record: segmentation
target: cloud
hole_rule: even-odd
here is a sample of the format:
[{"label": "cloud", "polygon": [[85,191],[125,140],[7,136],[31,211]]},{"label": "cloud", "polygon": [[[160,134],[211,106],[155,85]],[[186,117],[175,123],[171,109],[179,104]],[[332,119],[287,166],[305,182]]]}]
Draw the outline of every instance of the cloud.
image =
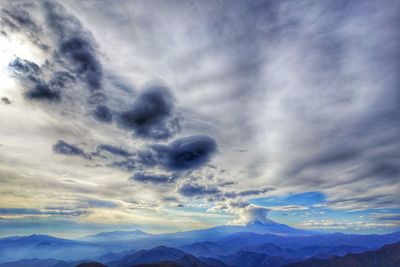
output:
[{"label": "cloud", "polygon": [[158,174],[144,173],[136,173],[129,179],[136,181],[144,183],[161,184],[165,184],[174,183],[178,177],[179,176],[173,175]]},{"label": "cloud", "polygon": [[169,171],[184,171],[193,170],[201,167],[208,163],[213,155],[217,152],[217,144],[215,140],[209,136],[199,135],[178,138],[167,145],[157,144],[150,145],[147,149],[138,151],[136,160],[138,164],[148,167],[160,166]]},{"label": "cloud", "polygon": [[117,204],[111,201],[104,200],[98,199],[89,199],[85,201],[83,201],[87,203],[89,207],[100,208],[117,208],[118,206]]},{"label": "cloud", "polygon": [[[2,175],[2,201],[7,203],[57,200],[66,205],[77,195],[115,200],[123,203],[118,210],[126,206],[137,209],[154,204],[161,209],[169,204],[161,200],[170,195],[182,198],[183,205],[190,206],[191,201],[219,205],[239,216],[239,205],[245,210],[252,198],[268,195],[282,196],[315,190],[324,195],[327,208],[351,210],[398,207],[399,143],[398,38],[398,2],[390,0],[378,4],[368,0],[341,5],[327,1],[272,2],[268,1],[237,1],[228,5],[223,1],[188,4],[169,1],[160,5],[130,1],[122,2],[123,9],[82,1],[65,1],[62,6],[54,2],[8,1],[0,12],[3,29],[0,38],[14,39],[16,56],[21,56],[8,67],[20,84],[1,84],[5,95],[14,101],[12,107],[2,105],[0,115],[2,148],[0,169],[14,167],[17,177],[37,177],[32,184],[26,185],[18,179],[9,180],[7,175]],[[61,152],[78,157],[65,165],[65,159],[49,153],[54,141],[59,139],[73,142],[60,146]],[[143,185],[169,180],[165,178],[151,179],[160,174],[180,176],[168,187]],[[92,150],[102,144],[113,144],[132,155],[111,148]],[[280,209],[297,209],[298,202],[280,204]],[[20,99],[19,88],[34,98]],[[145,87],[155,80],[168,86]],[[87,155],[92,155],[92,167],[85,167]],[[134,173],[147,175],[132,183]],[[22,196],[19,189],[22,185],[30,192]],[[36,168],[43,162],[53,162],[44,168]],[[76,145],[83,144],[92,151],[84,151]],[[36,56],[26,58],[25,49]],[[52,195],[62,189],[62,197]],[[21,145],[30,150],[21,152]]]},{"label": "cloud", "polygon": [[130,171],[136,170],[137,166],[136,162],[132,159],[125,159],[127,160],[113,161],[109,166],[121,169],[127,171],[132,172]]},{"label": "cloud", "polygon": [[80,156],[85,158],[90,159],[90,155],[89,157],[82,149],[77,146],[73,144],[70,144],[62,140],[58,140],[58,142],[57,143],[53,145],[53,150],[55,153],[70,156]]},{"label": "cloud", "polygon": [[105,105],[98,105],[93,111],[93,117],[97,120],[101,122],[107,123],[111,123],[112,121],[112,114],[109,108]]},{"label": "cloud", "polygon": [[126,150],[120,147],[115,146],[106,144],[101,144],[96,147],[96,151],[97,155],[101,155],[109,153],[113,155],[123,157],[125,158],[133,155],[133,154]]},{"label": "cloud", "polygon": [[[70,92],[63,90],[72,86],[77,86],[76,79],[82,81],[90,91],[89,95],[82,92],[78,93],[88,99],[88,105],[95,105],[92,116],[98,121],[107,123],[111,122],[112,116],[108,108],[105,104],[106,96],[102,89],[103,77],[102,65],[98,57],[94,42],[90,32],[83,27],[81,21],[70,13],[64,6],[55,1],[44,1],[39,4],[23,5],[19,3],[9,5],[9,9],[5,9],[3,19],[19,31],[23,31],[26,37],[44,51],[45,63],[40,67],[34,63],[25,60],[17,59],[9,65],[19,74],[19,78],[23,78],[25,82],[30,82],[25,86],[31,88],[26,94],[29,99],[57,101],[64,97],[71,98]],[[37,12],[39,8],[44,12]],[[33,17],[30,13],[36,14]],[[44,25],[42,16],[44,15]],[[41,25],[37,26],[40,21]]]},{"label": "cloud", "polygon": [[1,101],[5,104],[7,105],[11,104],[11,100],[7,97],[1,97]]},{"label": "cloud", "polygon": [[215,203],[213,207],[208,210],[210,212],[222,212],[236,215],[237,217],[236,219],[230,222],[230,224],[237,225],[244,225],[253,223],[257,222],[268,223],[274,222],[268,219],[268,213],[272,210],[262,206],[251,204],[247,201],[239,199],[235,199],[237,200],[232,200],[224,202],[219,202]]},{"label": "cloud", "polygon": [[342,230],[351,229],[360,229],[383,228],[394,228],[399,226],[399,223],[385,222],[377,222],[355,221],[345,221],[325,220],[307,220],[297,225],[299,227],[311,229],[324,229],[331,230],[338,229]]},{"label": "cloud", "polygon": [[24,59],[16,58],[9,64],[9,68],[12,70],[14,75],[20,79],[29,89],[25,91],[25,96],[29,99],[35,100],[60,101],[60,88],[53,85],[59,84],[53,80],[51,88],[43,79],[42,76],[43,76],[41,68],[33,62]]},{"label": "cloud", "polygon": [[215,187],[210,187],[203,185],[192,183],[185,182],[179,186],[178,191],[181,195],[188,197],[200,197],[211,196],[216,195],[220,193],[219,189]]},{"label": "cloud", "polygon": [[119,126],[129,131],[133,131],[134,134],[140,137],[154,139],[165,139],[171,137],[176,131],[177,127],[169,122],[168,119],[173,115],[174,99],[170,91],[165,87],[157,86],[159,87],[151,87],[146,89],[138,96],[130,110],[123,112],[119,115],[118,122]]},{"label": "cloud", "polygon": [[38,83],[31,89],[25,93],[25,96],[30,99],[37,100],[57,101],[61,100],[60,99],[60,93],[57,91],[51,90],[49,86],[46,84],[42,83]]},{"label": "cloud", "polygon": [[[11,32],[15,32],[24,33],[29,39],[43,50],[49,49],[49,47],[41,42],[38,34],[42,32],[41,27],[36,23],[34,18],[28,11],[24,9],[23,3],[15,1],[9,4],[1,9],[0,18],[5,30],[6,29]],[[31,6],[36,6],[36,3],[31,3],[30,2]]]},{"label": "cloud", "polygon": [[99,90],[101,87],[102,73],[102,69],[101,65],[97,59],[93,48],[89,41],[84,39],[79,36],[72,36],[67,39],[62,41],[60,45],[60,52],[63,56],[68,58],[75,69],[75,72],[82,76],[92,90]]},{"label": "cloud", "polygon": [[137,153],[137,162],[142,165],[149,167],[152,167],[161,164],[161,161],[164,156],[168,153],[168,147],[164,145],[156,145],[152,144],[148,149],[143,150],[139,150]]},{"label": "cloud", "polygon": [[177,171],[197,168],[205,164],[209,161],[211,157],[217,150],[217,145],[216,141],[212,138],[207,136],[198,135],[196,136],[191,136],[177,139],[168,145],[167,153],[166,154],[162,161],[163,166],[168,169]]},{"label": "cloud", "polygon": [[79,216],[87,214],[87,211],[83,210],[57,210],[47,209],[41,210],[37,209],[15,208],[0,208],[0,218],[4,219],[11,218],[19,218],[29,216]]},{"label": "cloud", "polygon": [[394,214],[396,213],[389,214],[381,213],[379,214],[371,214],[371,217],[379,221],[399,221],[398,223],[400,227],[400,214]]},{"label": "cloud", "polygon": [[69,13],[63,6],[55,2],[46,1],[43,6],[46,12],[46,18],[48,27],[52,30],[54,36],[58,44],[58,53],[69,61],[75,74],[86,82],[90,90],[94,92],[100,90],[102,86],[103,72],[101,64],[97,57],[96,52],[88,33],[83,28],[79,20],[71,15]]},{"label": "cloud", "polygon": [[68,89],[75,84],[76,79],[75,78],[75,77],[68,72],[64,71],[57,71],[53,73],[51,78],[49,82],[49,87],[56,91],[61,92],[61,90]]},{"label": "cloud", "polygon": [[39,66],[35,63],[28,60],[22,59],[17,57],[17,58],[12,61],[9,63],[9,67],[13,70],[15,74],[19,75],[24,78],[27,79],[34,81],[38,81],[38,77],[41,73],[41,70]]},{"label": "cloud", "polygon": [[245,209],[244,208],[240,214],[240,221],[245,222],[243,223],[260,222],[268,222],[267,216],[270,210],[270,209],[264,207],[260,207],[249,205]]},{"label": "cloud", "polygon": [[275,188],[267,187],[263,187],[265,188],[256,189],[244,190],[237,193],[237,195],[241,197],[254,196],[261,195],[273,190],[275,190]]}]

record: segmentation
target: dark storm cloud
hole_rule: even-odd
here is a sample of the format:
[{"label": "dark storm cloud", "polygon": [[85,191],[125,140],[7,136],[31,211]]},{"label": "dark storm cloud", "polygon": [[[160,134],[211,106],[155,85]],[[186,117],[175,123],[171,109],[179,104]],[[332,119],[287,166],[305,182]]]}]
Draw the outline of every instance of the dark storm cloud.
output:
[{"label": "dark storm cloud", "polygon": [[2,97],[1,100],[4,104],[8,105],[11,104],[11,100],[7,97]]},{"label": "dark storm cloud", "polygon": [[149,150],[138,152],[138,162],[144,165],[149,166],[161,165],[164,168],[171,171],[186,171],[196,169],[208,163],[212,156],[217,150],[217,146],[216,142],[213,138],[206,136],[199,135],[195,136],[191,136],[177,139],[168,145],[152,145]]},{"label": "dark storm cloud", "polygon": [[178,177],[177,175],[154,174],[143,173],[136,173],[129,179],[136,181],[144,183],[161,184],[166,184],[175,182]]},{"label": "dark storm cloud", "polygon": [[[45,82],[42,78],[43,74],[41,69],[38,65],[33,62],[23,59],[17,58],[11,62],[10,61],[9,67],[12,71],[14,76],[16,76],[23,84],[26,89],[25,95],[28,99],[37,100],[55,101],[59,101],[61,97],[60,93],[59,88],[55,86],[51,86]],[[53,81],[52,85],[55,83]]]},{"label": "dark storm cloud", "polygon": [[137,136],[152,139],[165,139],[171,137],[177,130],[175,125],[171,123],[170,117],[172,116],[174,105],[174,99],[169,90],[165,87],[157,86],[159,87],[152,87],[145,90],[139,95],[133,104],[132,108],[129,110],[120,114],[118,120],[118,125],[123,128],[133,132]]},{"label": "dark storm cloud", "polygon": [[101,155],[105,153],[109,153],[115,155],[115,156],[126,157],[132,156],[133,154],[126,150],[120,147],[115,146],[106,144],[101,144],[97,146],[96,149],[97,154]]},{"label": "dark storm cloud", "polygon": [[197,168],[205,164],[209,161],[211,157],[217,150],[217,143],[213,138],[206,136],[200,135],[195,136],[191,136],[178,139],[169,144],[168,148],[168,152],[165,159],[163,161],[163,165],[168,169],[177,171]]},{"label": "dark storm cloud", "polygon": [[50,88],[47,84],[43,83],[39,83],[34,86],[34,87],[27,91],[26,91],[25,95],[28,99],[39,100],[55,101],[59,101],[60,99],[60,92],[55,90],[50,89]]},{"label": "dark storm cloud", "polygon": [[19,77],[33,82],[37,82],[40,80],[41,70],[39,66],[35,63],[24,59],[18,58],[15,59],[9,63],[9,67],[13,72],[13,74]]},{"label": "dark storm cloud", "polygon": [[[102,91],[103,71],[102,66],[98,58],[93,39],[88,31],[84,29],[79,20],[75,17],[69,14],[67,10],[61,5],[56,2],[45,1],[43,5],[46,15],[47,26],[51,31],[55,40],[56,52],[55,57],[64,59],[68,62],[68,66],[63,66],[72,70],[74,76],[79,77],[87,86],[90,89],[89,104],[102,104],[106,101],[106,97]],[[93,114],[95,118],[101,121],[106,122],[110,121],[109,114],[104,113],[104,109],[101,108]]]},{"label": "dark storm cloud", "polygon": [[[14,71],[24,75],[25,81],[29,79],[35,83],[32,87],[37,87],[28,94],[31,99],[37,99],[60,100],[62,90],[75,84],[75,77],[77,77],[86,84],[90,91],[87,102],[91,105],[98,105],[92,114],[98,121],[105,122],[111,122],[111,114],[108,109],[103,106],[106,100],[106,96],[102,91],[103,70],[97,55],[93,39],[88,31],[84,29],[79,20],[68,12],[62,5],[54,1],[44,1],[39,4],[34,3],[30,5],[14,4],[10,4],[8,9],[3,10],[2,21],[6,21],[16,29],[24,31],[26,36],[42,48],[51,46],[55,48],[54,53],[49,61],[46,62],[45,76],[40,73],[41,69],[33,63],[21,60],[16,60],[10,64]],[[44,11],[46,24],[37,27],[38,19],[31,16],[29,6],[42,7]],[[40,39],[49,39],[43,37],[43,27],[46,31],[51,33],[52,40],[49,46],[42,44]]]},{"label": "dark storm cloud", "polygon": [[90,158],[84,151],[84,150],[73,144],[70,144],[62,140],[60,140],[55,144],[53,146],[53,151],[58,154],[61,154],[69,156],[81,156],[85,158]]},{"label": "dark storm cloud", "polygon": [[218,188],[214,187],[206,187],[208,186],[192,183],[184,183],[178,188],[178,192],[182,195],[188,197],[201,197],[206,196],[219,195],[221,192]]},{"label": "dark storm cloud", "polygon": [[142,165],[150,167],[159,165],[170,171],[184,171],[196,169],[208,163],[213,155],[217,152],[217,144],[215,140],[209,136],[199,135],[179,138],[167,145],[162,145],[156,144],[152,145],[146,150],[139,151],[137,154],[137,162]]},{"label": "dark storm cloud", "polygon": [[109,108],[105,105],[98,105],[93,111],[93,117],[97,120],[101,122],[107,123],[111,123],[112,121],[112,114]]},{"label": "dark storm cloud", "polygon": [[97,60],[94,49],[88,40],[86,40],[80,37],[75,36],[63,41],[60,45],[60,54],[69,59],[76,73],[84,79],[92,90],[98,90],[101,88],[102,74],[102,68],[100,62]]}]

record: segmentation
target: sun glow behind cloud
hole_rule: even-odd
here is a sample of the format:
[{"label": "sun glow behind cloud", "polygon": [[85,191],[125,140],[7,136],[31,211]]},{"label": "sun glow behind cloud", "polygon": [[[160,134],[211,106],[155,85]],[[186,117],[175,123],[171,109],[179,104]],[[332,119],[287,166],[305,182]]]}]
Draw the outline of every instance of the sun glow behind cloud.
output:
[{"label": "sun glow behind cloud", "polygon": [[36,46],[32,45],[30,41],[25,37],[18,34],[14,34],[10,36],[5,36],[2,34],[0,34],[0,77],[2,88],[0,88],[4,90],[11,87],[15,85],[16,80],[12,78],[9,68],[9,64],[18,58],[34,62],[39,65],[43,64],[46,58],[43,52]]}]

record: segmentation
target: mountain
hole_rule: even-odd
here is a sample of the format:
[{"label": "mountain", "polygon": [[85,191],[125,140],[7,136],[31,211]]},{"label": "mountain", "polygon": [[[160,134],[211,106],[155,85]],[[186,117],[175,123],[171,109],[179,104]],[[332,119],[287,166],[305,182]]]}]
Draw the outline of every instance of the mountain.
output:
[{"label": "mountain", "polygon": [[327,259],[323,260],[319,259],[311,259],[296,263],[288,265],[288,267],[339,267],[343,266],[350,267],[396,267],[400,266],[400,243],[395,243],[397,244],[386,245],[381,248],[377,250],[365,252],[360,254],[349,254],[343,257],[334,257]]},{"label": "mountain", "polygon": [[86,262],[76,265],[76,267],[107,267],[107,266],[97,262]]},{"label": "mountain", "polygon": [[123,231],[101,233],[96,235],[84,237],[81,240],[93,242],[102,242],[114,245],[121,241],[125,241],[125,245],[131,249],[150,249],[156,246],[178,247],[189,243],[196,242],[208,241],[231,234],[243,232],[246,232],[262,234],[273,234],[285,236],[307,236],[320,234],[316,232],[293,228],[287,225],[278,223],[265,218],[252,221],[245,225],[227,225],[212,227],[212,228],[173,233],[161,234],[148,234],[139,230],[131,232]]},{"label": "mountain", "polygon": [[[221,259],[221,256],[233,255],[241,251],[261,254],[269,257],[301,260],[312,257],[319,258],[327,258],[333,255],[341,256],[351,253],[359,253],[369,250],[373,250],[387,244],[400,242],[400,232],[383,235],[351,235],[339,233],[329,234],[323,234],[305,231],[297,229],[265,219],[266,220],[254,220],[243,226],[232,226],[228,225],[199,230],[166,234],[148,234],[141,231],[135,231],[127,232],[121,231],[101,233],[87,238],[87,240],[70,240],[44,235],[19,236],[0,238],[0,263],[19,261],[23,259],[53,259],[65,261],[91,260],[103,263],[117,263],[122,260],[132,261],[134,263],[151,263],[166,260],[175,261],[187,254],[191,254],[203,261],[207,258]],[[264,233],[275,231],[275,234]],[[136,257],[141,261],[135,261]],[[280,230],[281,234],[276,234]]]},{"label": "mountain", "polygon": [[132,267],[227,267],[227,265],[220,261],[213,259],[203,259],[201,260],[191,255],[188,255],[188,254],[177,260],[173,261],[171,260],[167,261],[163,261],[152,263],[145,263],[133,265]]},{"label": "mountain", "polygon": [[230,266],[241,267],[280,267],[292,261],[279,257],[273,257],[263,254],[247,251],[240,251],[230,256],[226,256],[222,258],[226,264]]},{"label": "mountain", "polygon": [[163,246],[159,246],[150,250],[142,250],[132,254],[128,255],[117,261],[106,264],[113,267],[121,267],[132,266],[136,264],[151,263],[156,263],[162,261],[175,261],[181,258],[187,254],[180,250]]},{"label": "mountain", "polygon": [[312,257],[322,258],[326,258],[333,255],[342,256],[351,253],[360,253],[369,250],[378,248],[386,244],[395,243],[400,241],[400,236],[396,233],[381,235],[349,235],[336,233],[330,234],[307,236],[288,236],[265,234],[260,234],[248,232],[240,232],[215,238],[210,241],[197,242],[178,247],[184,251],[199,257],[214,257],[230,255],[235,253],[241,250],[246,251],[250,251],[274,257],[282,257],[296,259],[304,259]]},{"label": "mountain", "polygon": [[285,248],[296,250],[303,248],[316,246],[321,247],[328,247],[351,246],[362,248],[366,250],[371,249],[376,249],[384,245],[399,242],[400,238],[396,233],[381,235],[372,234],[374,235],[345,234],[339,233],[307,236],[285,236],[266,234],[262,235],[260,234],[244,232],[245,233],[236,233],[220,237],[213,240],[213,242],[223,247],[227,247],[232,251],[252,246],[263,245],[261,244],[270,243]]},{"label": "mountain", "polygon": [[334,247],[316,246],[306,247],[295,250],[288,248],[283,248],[271,243],[266,243],[261,245],[245,248],[246,251],[251,251],[264,254],[275,257],[281,257],[295,259],[305,259],[313,257],[316,258],[326,258],[330,256],[343,256],[350,253],[360,253],[365,251],[367,249],[353,246],[332,246]]},{"label": "mountain", "polygon": [[201,260],[197,258],[192,255],[188,254],[187,254],[175,262],[184,267],[226,267],[226,266],[223,262],[213,259],[201,259]]},{"label": "mountain", "polygon": [[132,254],[136,251],[134,250],[130,250],[126,251],[118,252],[114,253],[112,252],[99,256],[101,257],[96,258],[96,261],[103,263],[111,262],[116,261],[124,257],[125,256]]},{"label": "mountain", "polygon": [[182,238],[189,238],[204,239],[214,238],[230,234],[242,232],[248,232],[262,234],[288,235],[295,236],[306,236],[319,234],[318,232],[310,231],[299,229],[294,228],[284,224],[281,224],[265,218],[251,221],[244,225],[230,225],[218,226],[206,229],[197,230],[184,232],[180,232],[172,234],[166,234],[165,236],[171,237]]},{"label": "mountain", "polygon": [[137,230],[133,231],[121,231],[105,232],[94,235],[87,236],[80,239],[81,240],[95,242],[115,241],[119,241],[130,240],[139,239],[154,236],[152,235],[144,232],[140,230]]},{"label": "mountain", "polygon": [[17,261],[23,259],[31,259],[35,258],[40,259],[46,259],[51,258],[60,260],[73,261],[82,259],[86,257],[86,255],[99,256],[111,251],[105,247],[102,247],[95,244],[79,241],[57,238],[45,235],[33,235],[29,236],[5,238],[0,239],[0,263]]},{"label": "mountain", "polygon": [[204,241],[206,242],[201,242],[185,245],[178,248],[190,254],[192,254],[196,256],[205,257],[217,257],[226,253],[226,251],[225,247],[210,241]]},{"label": "mountain", "polygon": [[128,255],[117,261],[113,262],[107,263],[108,266],[113,267],[120,267],[143,266],[168,266],[191,267],[226,267],[226,264],[216,259],[208,258],[202,258],[200,259],[194,256],[177,249],[162,246],[149,250],[144,250]]},{"label": "mountain", "polygon": [[276,222],[271,220],[266,217],[262,217],[255,220],[250,221],[242,228],[240,232],[250,232],[262,234],[268,234],[289,235],[304,236],[320,234],[318,233],[320,232],[304,230],[291,227],[287,225]]},{"label": "mountain", "polygon": [[70,263],[63,261],[52,259],[24,259],[18,261],[12,262],[8,262],[0,264],[0,267],[31,267],[35,266],[46,267],[71,267],[75,266]]}]

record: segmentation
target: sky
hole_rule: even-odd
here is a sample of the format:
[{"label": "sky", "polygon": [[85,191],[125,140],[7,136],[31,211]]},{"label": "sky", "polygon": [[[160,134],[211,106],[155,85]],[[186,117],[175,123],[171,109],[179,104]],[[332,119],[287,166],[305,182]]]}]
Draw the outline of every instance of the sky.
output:
[{"label": "sky", "polygon": [[154,233],[181,231],[227,224],[245,224],[253,219],[254,210],[262,210],[270,219],[295,227],[329,232],[368,233],[385,233],[400,230],[400,78],[398,74],[400,61],[400,2],[395,0],[315,1],[243,1],[123,0],[114,2],[102,0],[12,1],[0,0],[0,236],[40,233],[66,237],[75,237],[102,231],[139,229]]}]

